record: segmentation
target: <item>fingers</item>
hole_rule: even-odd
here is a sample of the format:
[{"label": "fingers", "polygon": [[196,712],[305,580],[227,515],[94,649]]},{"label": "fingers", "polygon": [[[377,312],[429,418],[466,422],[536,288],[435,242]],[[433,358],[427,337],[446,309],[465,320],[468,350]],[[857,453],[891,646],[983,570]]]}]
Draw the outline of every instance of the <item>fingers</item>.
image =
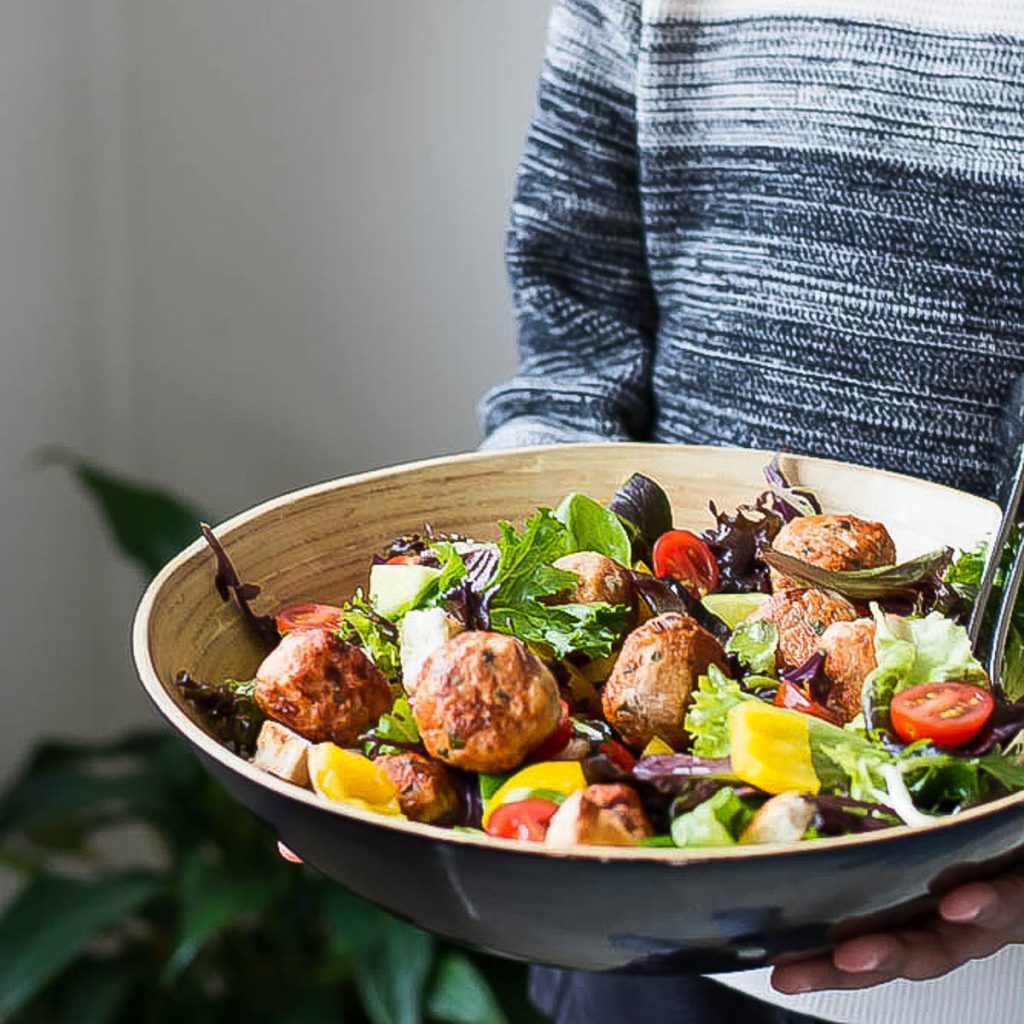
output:
[{"label": "fingers", "polygon": [[1009,932],[1008,941],[1021,941],[1024,937],[1024,871],[1014,871],[988,881],[970,883],[950,892],[940,901],[939,912],[942,918],[952,923],[967,924],[994,931]]},{"label": "fingers", "polygon": [[859,989],[872,987],[895,979],[924,980],[941,976],[971,960],[992,955],[1008,941],[1005,934],[976,926],[937,921],[929,928],[862,936],[837,945],[831,957],[821,956],[776,967],[772,976],[772,986],[788,994],[824,989]]},{"label": "fingers", "polygon": [[1019,870],[1006,873],[992,880],[964,885],[944,896],[939,903],[939,916],[928,927],[861,936],[839,944],[830,956],[819,956],[777,966],[772,973],[772,984],[780,991],[789,994],[825,989],[854,989],[871,987],[897,978],[924,980],[940,976],[971,960],[990,956],[1010,942],[1024,942],[1024,871]]},{"label": "fingers", "polygon": [[303,863],[303,860],[282,843],[278,841],[278,852],[283,859],[292,863],[299,864]]},{"label": "fingers", "polygon": [[871,987],[892,979],[886,973],[869,971],[850,973],[836,967],[831,957],[821,956],[774,967],[771,977],[771,985],[782,993],[794,995],[811,991],[857,989]]}]

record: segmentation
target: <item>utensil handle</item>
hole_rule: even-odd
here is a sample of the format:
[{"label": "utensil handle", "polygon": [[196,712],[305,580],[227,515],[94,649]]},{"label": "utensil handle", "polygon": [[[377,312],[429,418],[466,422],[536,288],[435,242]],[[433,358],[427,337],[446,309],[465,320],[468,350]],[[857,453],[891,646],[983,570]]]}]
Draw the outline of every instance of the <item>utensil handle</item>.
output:
[{"label": "utensil handle", "polygon": [[1001,561],[1002,555],[1017,517],[1024,491],[1024,443],[1017,448],[1015,472],[1012,485],[1007,500],[1003,516],[995,535],[990,543],[977,595],[968,624],[968,631],[972,645],[976,649],[982,625],[990,601],[995,578]]},{"label": "utensil handle", "polygon": [[993,688],[1002,689],[1001,674],[1006,645],[1018,594],[1024,577],[1024,545],[1019,545],[1015,554],[1009,575],[1004,585],[995,626],[987,664],[988,672]]},{"label": "utensil handle", "polygon": [[[977,651],[979,637],[991,600],[995,579],[1014,525],[1019,521],[1021,504],[1024,497],[1024,374],[1011,387],[1003,419],[1004,438],[1013,468],[1012,483],[1006,495],[1002,520],[989,548],[977,596],[968,625],[968,630],[972,646]],[[994,689],[1001,689],[1001,672],[1010,626],[1024,575],[1024,545],[1019,545],[1001,593],[987,661],[989,675]]]}]

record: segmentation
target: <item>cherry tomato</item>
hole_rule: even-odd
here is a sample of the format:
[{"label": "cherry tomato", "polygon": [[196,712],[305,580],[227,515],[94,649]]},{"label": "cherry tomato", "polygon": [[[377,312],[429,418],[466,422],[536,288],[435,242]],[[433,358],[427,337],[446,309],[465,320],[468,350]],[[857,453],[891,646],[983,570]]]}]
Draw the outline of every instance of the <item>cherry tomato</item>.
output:
[{"label": "cherry tomato", "polygon": [[624,746],[612,738],[601,742],[598,747],[598,751],[606,756],[609,760],[623,771],[628,772],[635,766],[637,758]]},{"label": "cherry tomato", "polygon": [[900,738],[909,743],[919,739],[930,739],[942,746],[955,747],[962,745],[975,736],[986,723],[994,708],[993,698],[987,691],[975,685],[956,682],[935,682],[915,685],[897,694],[890,704],[890,716],[893,727]]},{"label": "cherry tomato", "polygon": [[565,700],[561,700],[561,717],[553,732],[536,748],[530,756],[530,761],[539,762],[554,760],[565,748],[572,737],[572,724],[569,713],[569,705]]},{"label": "cherry tomato", "polygon": [[417,564],[421,561],[417,555],[409,554],[400,554],[387,559],[385,564],[393,565],[394,564]]},{"label": "cherry tomato", "polygon": [[680,581],[696,599],[714,591],[719,581],[719,569],[716,559],[707,544],[692,532],[685,530],[671,530],[661,535],[655,543],[652,554],[654,576],[670,576]]},{"label": "cherry tomato", "polygon": [[804,688],[797,683],[789,680],[783,680],[776,691],[773,703],[777,706],[799,711],[838,725],[840,721],[835,715],[822,705],[811,698]]},{"label": "cherry tomato", "polygon": [[283,635],[295,630],[314,628],[338,629],[344,611],[338,607],[310,602],[287,606],[276,613],[275,620],[278,631]]},{"label": "cherry tomato", "polygon": [[486,829],[487,834],[497,837],[539,842],[544,840],[550,821],[559,805],[551,801],[535,797],[503,804],[491,813]]}]

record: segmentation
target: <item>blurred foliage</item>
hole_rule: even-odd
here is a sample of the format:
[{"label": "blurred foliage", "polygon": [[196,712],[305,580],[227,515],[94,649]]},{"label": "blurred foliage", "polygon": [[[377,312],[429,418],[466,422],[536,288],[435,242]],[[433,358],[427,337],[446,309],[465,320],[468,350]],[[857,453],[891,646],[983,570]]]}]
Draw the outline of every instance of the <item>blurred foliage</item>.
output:
[{"label": "blurred foliage", "polygon": [[[22,885],[0,918],[0,1019],[15,1024],[197,1024],[241,1020],[262,1024],[332,1024],[336,1022],[494,1024],[542,1021],[527,1005],[525,967],[462,949],[396,919],[309,870],[280,859],[273,835],[204,773],[186,745],[171,735],[145,732],[106,743],[43,742],[0,797],[0,865],[22,876]],[[96,500],[119,547],[151,574],[196,536],[199,512],[165,492],[119,478],[69,453],[48,451],[45,459],[68,467]],[[145,851],[142,867],[125,868],[124,846]]]}]

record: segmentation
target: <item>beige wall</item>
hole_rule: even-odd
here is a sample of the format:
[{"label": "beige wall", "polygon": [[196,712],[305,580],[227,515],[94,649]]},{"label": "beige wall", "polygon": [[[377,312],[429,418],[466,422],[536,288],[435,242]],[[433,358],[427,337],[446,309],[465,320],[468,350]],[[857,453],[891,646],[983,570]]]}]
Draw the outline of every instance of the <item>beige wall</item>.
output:
[{"label": "beige wall", "polygon": [[0,489],[3,503],[1,644],[4,671],[0,775],[42,731],[98,734],[149,718],[126,661],[127,626],[138,583],[104,541],[87,507],[58,472],[29,472],[23,459],[38,444],[59,440],[175,487],[221,515],[314,479],[476,445],[475,397],[514,365],[512,328],[501,256],[507,204],[541,58],[548,0],[0,0],[0,119],[5,157],[0,163]]}]

